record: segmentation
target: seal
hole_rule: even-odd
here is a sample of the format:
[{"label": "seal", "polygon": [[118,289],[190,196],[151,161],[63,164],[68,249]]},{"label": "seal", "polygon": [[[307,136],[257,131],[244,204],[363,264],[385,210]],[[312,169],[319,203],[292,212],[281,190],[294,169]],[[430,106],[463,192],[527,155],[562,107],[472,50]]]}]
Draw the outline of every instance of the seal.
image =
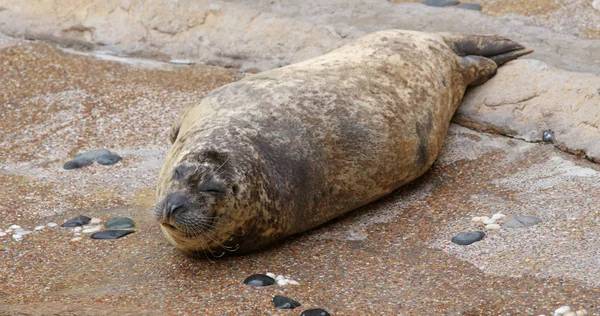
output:
[{"label": "seal", "polygon": [[164,234],[174,246],[188,254],[202,254],[216,256],[253,251],[289,236],[306,231],[345,213],[381,198],[423,174],[438,157],[452,117],[469,85],[481,84],[493,76],[499,65],[531,52],[515,42],[499,36],[469,35],[389,30],[371,34],[322,56],[248,77],[212,91],[198,104],[187,109],[174,125],[171,134],[172,146],[159,176],[154,214]]}]

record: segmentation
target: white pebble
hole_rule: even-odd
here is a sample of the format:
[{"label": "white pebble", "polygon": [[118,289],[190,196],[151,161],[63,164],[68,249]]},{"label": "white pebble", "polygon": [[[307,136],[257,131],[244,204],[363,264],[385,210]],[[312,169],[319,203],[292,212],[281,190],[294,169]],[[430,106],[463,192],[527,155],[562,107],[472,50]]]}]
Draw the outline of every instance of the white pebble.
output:
[{"label": "white pebble", "polygon": [[294,285],[299,285],[300,283],[298,281],[294,280],[287,280],[288,282],[286,283]]},{"label": "white pebble", "polygon": [[82,233],[91,233],[95,232],[100,231],[101,227],[102,226],[92,226],[82,230]]},{"label": "white pebble", "polygon": [[282,275],[279,275],[274,279],[278,280],[282,280],[286,278]]},{"label": "white pebble", "polygon": [[39,225],[41,226],[37,226],[33,229],[36,231],[42,230],[46,227],[43,225]]},{"label": "white pebble", "polygon": [[486,225],[493,224],[497,223],[496,222],[496,220],[492,218],[489,218],[482,221],[482,223]]},{"label": "white pebble", "polygon": [[4,237],[8,235],[7,233],[3,232],[0,231],[0,237]]},{"label": "white pebble", "polygon": [[571,311],[571,308],[568,306],[562,306],[560,307],[554,311],[554,315],[562,315],[566,313]]},{"label": "white pebble", "polygon": [[70,240],[73,242],[79,241],[83,238],[80,237],[75,237]]},{"label": "white pebble", "polygon": [[474,217],[470,220],[473,222],[480,222],[482,221],[482,217],[476,216],[478,217]]},{"label": "white pebble", "polygon": [[288,280],[284,279],[280,279],[278,280],[277,281],[278,285],[283,286],[288,284]]},{"label": "white pebble", "polygon": [[501,226],[498,224],[489,224],[485,226],[485,229],[490,230],[497,230],[501,229]]},{"label": "white pebble", "polygon": [[21,229],[21,226],[17,225],[12,225],[10,226],[9,226],[8,230],[16,230]]},{"label": "white pebble", "polygon": [[587,310],[583,309],[579,309],[581,310],[578,310],[575,312],[577,316],[583,316],[588,315],[588,314]]},{"label": "white pebble", "polygon": [[576,312],[570,311],[562,315],[565,316],[577,316],[577,314],[575,313]]},{"label": "white pebble", "polygon": [[58,224],[53,222],[50,222],[46,225],[49,227],[54,227],[58,226]]},{"label": "white pebble", "polygon": [[79,232],[82,231],[82,227],[76,227],[72,230],[75,232]]},{"label": "white pebble", "polygon": [[499,213],[493,214],[491,218],[495,220],[501,220],[505,218],[506,216],[506,215]]},{"label": "white pebble", "polygon": [[12,237],[15,241],[19,241],[22,240],[23,236],[18,234],[13,234]]},{"label": "white pebble", "polygon": [[91,224],[99,224],[101,223],[101,219],[99,218],[92,218],[90,221]]},{"label": "white pebble", "polygon": [[276,275],[274,273],[268,272],[267,271],[266,275],[272,278],[276,278]]},{"label": "white pebble", "polygon": [[20,235],[27,235],[33,232],[31,231],[30,231],[19,229],[20,230],[16,230],[15,233],[15,234]]},{"label": "white pebble", "polygon": [[74,236],[81,236],[81,233],[77,232],[76,233],[75,231]]}]

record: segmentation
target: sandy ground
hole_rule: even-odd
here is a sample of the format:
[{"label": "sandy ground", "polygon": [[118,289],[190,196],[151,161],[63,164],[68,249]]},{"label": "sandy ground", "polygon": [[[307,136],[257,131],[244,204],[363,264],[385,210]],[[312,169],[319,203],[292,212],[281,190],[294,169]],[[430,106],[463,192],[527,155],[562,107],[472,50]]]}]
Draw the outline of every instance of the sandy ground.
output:
[{"label": "sandy ground", "polygon": [[[547,146],[479,133],[453,125],[441,158],[425,176],[388,197],[312,231],[251,255],[216,260],[194,259],[181,255],[162,237],[150,214],[154,201],[153,190],[158,170],[168,149],[167,132],[173,117],[212,89],[243,76],[235,71],[203,66],[179,67],[157,63],[134,62],[123,63],[67,53],[47,45],[0,38],[0,94],[2,127],[0,137],[0,229],[16,224],[29,228],[50,222],[60,223],[79,214],[106,219],[113,216],[129,216],[137,222],[136,233],[116,241],[72,240],[71,229],[49,228],[26,236],[19,242],[0,237],[0,315],[97,314],[119,314],[296,315],[301,311],[277,311],[270,301],[275,294],[290,296],[302,303],[300,310],[319,306],[337,315],[548,315],[562,304],[599,314],[600,278],[598,250],[600,231],[599,186],[597,181],[600,167]],[[510,217],[518,215],[538,215],[544,222],[533,228],[490,232],[483,241],[463,248],[448,241],[457,232],[479,228],[469,221],[472,216],[490,215],[501,211]],[[62,164],[79,151],[104,147],[123,155],[123,161],[113,166],[94,165],[80,170],[62,171]],[[241,282],[250,274],[269,272],[283,274],[301,282],[298,286],[251,288]]]}]

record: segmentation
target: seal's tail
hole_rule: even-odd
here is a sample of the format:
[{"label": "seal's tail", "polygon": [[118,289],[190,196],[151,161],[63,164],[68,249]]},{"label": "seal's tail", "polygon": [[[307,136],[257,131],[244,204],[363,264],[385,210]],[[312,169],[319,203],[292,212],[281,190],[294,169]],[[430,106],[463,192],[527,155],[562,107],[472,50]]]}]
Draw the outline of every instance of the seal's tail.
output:
[{"label": "seal's tail", "polygon": [[507,62],[525,55],[532,53],[534,51],[528,49],[516,42],[504,37],[496,35],[473,35],[451,34],[445,33],[443,36],[447,43],[455,52],[458,56],[467,56],[472,55],[485,57],[492,60],[499,66]]}]

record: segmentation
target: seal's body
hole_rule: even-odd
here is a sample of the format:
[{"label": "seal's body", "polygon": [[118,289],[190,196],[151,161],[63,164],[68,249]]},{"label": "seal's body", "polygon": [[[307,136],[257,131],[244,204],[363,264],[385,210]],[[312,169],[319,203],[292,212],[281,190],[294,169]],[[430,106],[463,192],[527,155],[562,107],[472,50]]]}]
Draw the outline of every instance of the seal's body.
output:
[{"label": "seal's body", "polygon": [[493,76],[498,65],[530,52],[516,43],[502,37],[437,34],[392,30],[372,34],[325,55],[296,64],[251,76],[213,91],[197,105],[189,108],[175,124],[171,136],[173,145],[161,172],[157,192],[158,199],[155,215],[168,239],[178,248],[188,253],[241,253],[254,250],[290,235],[302,232],[382,197],[423,174],[438,157],[452,117],[468,85],[482,83]]}]

